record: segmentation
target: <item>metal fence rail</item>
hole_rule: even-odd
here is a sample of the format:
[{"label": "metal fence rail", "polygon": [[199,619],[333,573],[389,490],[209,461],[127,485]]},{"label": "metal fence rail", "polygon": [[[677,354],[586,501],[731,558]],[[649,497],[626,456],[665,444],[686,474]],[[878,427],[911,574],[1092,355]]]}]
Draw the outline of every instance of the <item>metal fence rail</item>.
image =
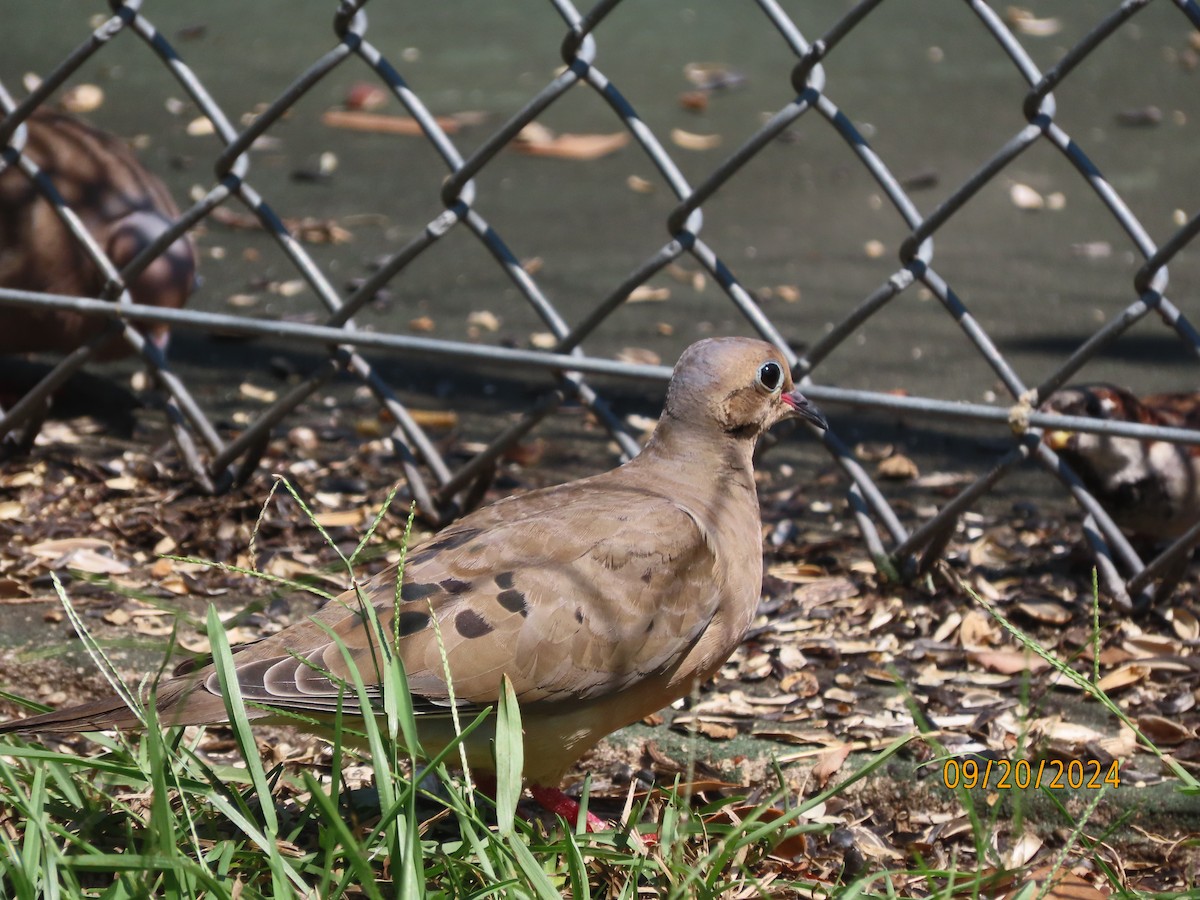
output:
[{"label": "metal fence rail", "polygon": [[[88,299],[0,289],[0,303],[72,310],[111,319],[113,330],[145,359],[167,397],[171,426],[192,475],[209,490],[221,490],[253,469],[272,429],[339,372],[353,373],[395,418],[391,438],[413,496],[426,516],[442,522],[459,512],[473,482],[495,459],[570,397],[589,408],[629,456],[638,451],[637,439],[586,379],[596,373],[665,380],[669,369],[588,356],[582,345],[641,286],[683,256],[698,262],[755,330],[784,349],[805,392],[820,402],[1011,426],[1012,447],[916,530],[907,529],[868,473],[834,431],[824,433],[824,444],[849,479],[852,508],[876,566],[893,578],[913,577],[934,564],[954,532],[959,516],[1017,466],[1031,457],[1057,477],[1086,511],[1085,528],[1108,592],[1121,602],[1148,600],[1200,538],[1198,525],[1146,564],[1076,474],[1040,439],[1044,428],[1061,428],[1199,444],[1200,432],[1039,413],[1037,406],[1117,337],[1153,311],[1193,355],[1200,355],[1200,334],[1169,294],[1168,264],[1196,241],[1200,212],[1194,214],[1159,246],[1084,148],[1087,139],[1069,134],[1059,122],[1054,90],[1152,0],[1126,0],[1098,17],[1091,30],[1045,71],[1037,66],[1010,25],[983,0],[962,0],[1024,82],[1023,126],[930,213],[923,216],[887,163],[838,104],[824,65],[885,0],[863,0],[812,41],[775,0],[745,0],[745,15],[762,14],[794,56],[794,64],[777,75],[794,96],[696,185],[689,183],[664,143],[597,63],[605,22],[622,0],[604,0],[582,11],[567,0],[547,0],[563,22],[562,69],[516,112],[469,152],[454,142],[390,59],[371,40],[365,0],[342,0],[334,17],[335,46],[304,69],[249,125],[239,128],[142,8],[153,4],[111,1],[112,14],[18,103],[0,86],[2,165],[18,167],[33,180],[109,279],[104,296]],[[935,264],[934,237],[1014,160],[1039,143],[1056,149],[1097,197],[1144,261],[1133,279],[1132,301],[1036,385],[1027,384]],[[908,232],[897,248],[900,267],[806,351],[797,353],[704,234],[704,204],[731,184],[741,170],[788,129],[808,119],[830,125],[890,202]],[[23,150],[25,119],[123,31],[132,32],[154,53],[213,126],[224,147],[214,161],[211,185],[154,244],[118,272]],[[677,199],[665,222],[669,240],[652,250],[591,311],[574,323],[564,317],[485,215],[475,178],[526,126],[579,85],[595,91]],[[442,212],[417,231],[357,288],[343,296],[255,185],[249,149],[332,71],[352,65],[380,80],[413,118],[449,173],[441,187]],[[322,325],[136,305],[124,288],[178,238],[230,202],[240,203],[254,215],[325,308]],[[527,350],[358,329],[353,318],[383,287],[456,228],[474,235],[558,343],[550,351]],[[931,291],[1012,398],[1008,407],[841,388],[820,382],[820,364],[867,321],[918,284]],[[468,463],[453,471],[383,378],[359,352],[367,347],[421,357],[504,363],[545,369],[555,382],[536,403]],[[223,441],[183,381],[131,324],[141,322],[282,338],[324,349],[328,358],[277,399],[232,441]],[[66,356],[47,377],[0,417],[0,436],[33,427],[48,395],[97,354],[102,338]],[[1177,9],[1181,34],[1200,31],[1200,6],[1192,0],[1156,0]]]}]

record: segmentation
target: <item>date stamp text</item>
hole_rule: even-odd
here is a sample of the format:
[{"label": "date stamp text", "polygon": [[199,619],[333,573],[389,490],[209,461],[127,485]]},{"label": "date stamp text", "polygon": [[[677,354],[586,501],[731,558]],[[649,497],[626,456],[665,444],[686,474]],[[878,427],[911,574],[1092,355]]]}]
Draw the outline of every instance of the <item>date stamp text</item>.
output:
[{"label": "date stamp text", "polygon": [[1116,760],[1106,765],[1097,760],[1074,759],[1067,761],[1056,759],[1044,759],[1036,762],[1020,759],[1013,761],[1000,759],[950,758],[942,766],[942,781],[945,788],[952,790],[962,787],[971,790],[978,787],[987,790],[1035,789],[1060,790],[1098,790],[1104,787],[1118,788],[1120,784],[1120,766]]}]

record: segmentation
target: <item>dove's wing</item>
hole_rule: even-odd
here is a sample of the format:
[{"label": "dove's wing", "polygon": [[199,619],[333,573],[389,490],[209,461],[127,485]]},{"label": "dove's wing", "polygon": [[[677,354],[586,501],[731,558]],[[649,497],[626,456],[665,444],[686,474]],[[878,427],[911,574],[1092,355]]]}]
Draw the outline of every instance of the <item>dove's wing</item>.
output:
[{"label": "dove's wing", "polygon": [[[383,635],[399,634],[398,646],[414,696],[433,703],[447,699],[446,670],[451,672],[456,700],[479,705],[496,701],[502,674],[508,676],[522,704],[589,701],[630,689],[646,678],[660,676],[686,656],[717,611],[724,587],[712,548],[693,516],[668,498],[600,479],[513,498],[466,518],[410,554],[399,605],[395,605],[394,571],[376,578],[363,592],[374,606]],[[376,661],[382,658],[377,632],[370,627],[353,592],[330,602],[309,624],[305,641],[291,628],[286,643],[269,640],[234,659],[242,694],[249,701],[288,708],[330,712],[339,703],[339,679],[349,679],[342,646],[347,649],[367,684],[377,681]]]}]

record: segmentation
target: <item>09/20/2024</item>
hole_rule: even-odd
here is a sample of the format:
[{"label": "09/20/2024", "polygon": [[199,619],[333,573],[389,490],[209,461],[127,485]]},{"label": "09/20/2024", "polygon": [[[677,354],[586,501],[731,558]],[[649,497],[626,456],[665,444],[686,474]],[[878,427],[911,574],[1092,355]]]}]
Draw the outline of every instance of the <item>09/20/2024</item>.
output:
[{"label": "09/20/2024", "polygon": [[1120,765],[1115,759],[1106,766],[1097,760],[1072,759],[1066,762],[1058,759],[1043,759],[1035,764],[1021,758],[1015,761],[969,758],[962,760],[952,758],[945,761],[942,768],[942,785],[951,790],[961,787],[971,790],[977,788],[1000,790],[1019,789],[1047,789],[1051,790],[1076,789],[1099,790],[1106,786],[1116,788],[1120,786]]}]

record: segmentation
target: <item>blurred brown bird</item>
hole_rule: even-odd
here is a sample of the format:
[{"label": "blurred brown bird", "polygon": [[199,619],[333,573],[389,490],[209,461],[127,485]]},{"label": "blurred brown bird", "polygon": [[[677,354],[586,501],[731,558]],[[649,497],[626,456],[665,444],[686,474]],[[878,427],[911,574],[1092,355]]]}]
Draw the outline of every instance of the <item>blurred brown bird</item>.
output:
[{"label": "blurred brown bird", "polygon": [[[28,132],[24,152],[50,179],[118,270],[126,265],[179,217],[178,209],[162,182],[143,167],[128,146],[116,138],[65,114],[37,110],[26,121]],[[0,172],[0,287],[84,297],[98,297],[106,282],[101,272],[42,195],[13,163]],[[69,352],[102,332],[108,320],[72,312],[0,305],[0,353]],[[128,286],[135,303],[181,309],[195,286],[196,257],[190,236],[175,241]],[[99,359],[115,359],[131,351],[126,343],[115,338],[101,349]],[[165,325],[149,325],[141,330],[163,349],[169,332]]]},{"label": "blurred brown bird", "polygon": [[[363,589],[382,627],[405,666],[424,748],[434,753],[453,739],[446,666],[453,677],[453,695],[465,716],[497,701],[503,675],[509,678],[520,702],[525,733],[525,777],[544,806],[570,813],[556,787],[568,768],[603,737],[683,697],[718,671],[745,634],[760,600],[763,547],[752,457],[757,438],[781,419],[798,418],[825,429],[825,418],[796,390],[780,350],[758,340],[728,338],[703,340],[687,349],[675,368],[658,428],[640,455],[613,471],[503,500],[460,519],[408,554],[399,605],[395,603],[394,569],[378,575]],[[340,702],[355,704],[338,686],[351,675],[332,632],[349,651],[368,684],[378,679],[372,661],[382,658],[379,633],[369,628],[353,591],[347,591],[307,620],[234,654],[232,662],[252,719],[293,722],[272,715],[277,708],[329,720]],[[164,725],[225,722],[226,713],[213,666],[159,683],[155,702]],[[135,726],[139,719],[117,698],[1,724],[0,732],[68,732]],[[495,733],[479,730],[466,742],[470,766],[488,772],[494,766],[488,741]]]},{"label": "blurred brown bird", "polygon": [[[1048,431],[1043,439],[1070,464],[1120,528],[1132,537],[1157,542],[1179,537],[1200,519],[1200,448],[1182,444],[1080,432]],[[1053,394],[1042,407],[1046,411],[1075,416],[1185,428],[1200,429],[1200,393],[1177,393],[1150,395],[1139,398],[1129,391],[1107,383],[1068,387]]]}]

